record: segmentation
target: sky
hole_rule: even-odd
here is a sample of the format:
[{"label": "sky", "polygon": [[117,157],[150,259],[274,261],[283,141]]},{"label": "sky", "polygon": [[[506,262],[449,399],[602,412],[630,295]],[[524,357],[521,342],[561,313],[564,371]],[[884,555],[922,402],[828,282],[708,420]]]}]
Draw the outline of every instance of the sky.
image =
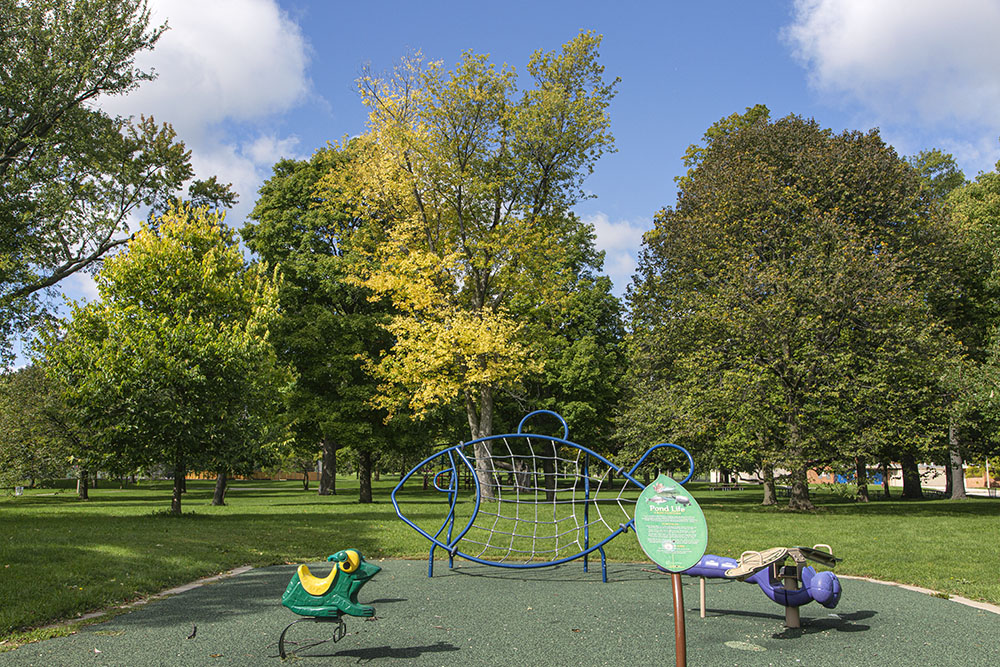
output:
[{"label": "sky", "polygon": [[[415,50],[451,67],[467,49],[522,72],[533,50],[554,51],[584,29],[603,35],[600,58],[607,76],[621,79],[610,113],[617,151],[600,159],[584,187],[592,195],[574,210],[595,227],[598,246],[606,252],[605,268],[620,296],[631,279],[642,237],[657,211],[675,202],[674,178],[683,172],[682,155],[716,120],[759,103],[769,106],[773,119],[794,113],[837,131],[878,129],[903,157],[934,147],[952,153],[968,177],[993,169],[1000,155],[1000,48],[1000,1],[987,0],[728,0],[635,2],[518,0],[499,3],[425,1],[256,0],[148,0],[156,22],[170,25],[155,50],[138,58],[140,67],[155,69],[159,77],[126,96],[98,102],[111,114],[152,116],[170,123],[192,151],[198,177],[216,175],[236,188],[241,202],[229,215],[229,223],[240,226],[256,200],[257,191],[278,158],[305,158],[322,145],[365,132],[366,114],[354,83],[364,67],[385,72]],[[92,278],[79,274],[64,286],[71,298],[95,298]]]}]

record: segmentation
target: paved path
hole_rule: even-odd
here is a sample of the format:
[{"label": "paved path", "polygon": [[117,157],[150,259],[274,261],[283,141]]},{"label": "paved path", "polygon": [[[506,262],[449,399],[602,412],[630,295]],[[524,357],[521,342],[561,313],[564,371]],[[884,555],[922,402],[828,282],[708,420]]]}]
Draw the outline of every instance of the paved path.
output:
[{"label": "paved path", "polygon": [[[439,561],[434,579],[426,577],[426,562],[388,560],[379,563],[383,569],[362,591],[360,601],[376,605],[378,620],[348,619],[348,634],[341,642],[317,647],[298,662],[305,665],[607,665],[673,665],[674,640],[670,580],[639,565],[609,564],[609,583],[601,584],[599,570],[584,574],[579,563],[532,571],[512,571],[465,564],[451,571]],[[838,608],[830,611],[813,603],[802,608],[803,628],[792,631],[783,628],[783,611],[753,585],[709,580],[707,619],[698,618],[697,580],[685,578],[689,665],[799,665],[822,666],[962,665],[997,664],[1000,653],[1000,615],[902,588],[843,578],[844,595]],[[277,603],[295,568],[282,566],[253,570],[156,601],[71,636],[33,644],[0,655],[0,665],[123,665],[281,665],[275,644],[282,629],[296,617]],[[323,627],[301,622],[290,631],[289,640],[315,636]]]}]

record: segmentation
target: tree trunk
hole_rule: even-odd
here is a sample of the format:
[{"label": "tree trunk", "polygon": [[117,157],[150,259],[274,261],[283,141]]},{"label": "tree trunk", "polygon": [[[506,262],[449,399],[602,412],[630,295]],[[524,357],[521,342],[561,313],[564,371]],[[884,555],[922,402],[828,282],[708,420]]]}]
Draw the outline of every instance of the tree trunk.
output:
[{"label": "tree trunk", "polygon": [[77,493],[80,500],[89,500],[89,484],[88,471],[82,468],[81,468],[79,472],[77,483]]},{"label": "tree trunk", "polygon": [[176,463],[174,471],[174,479],[172,499],[170,512],[173,514],[181,514],[182,501],[182,496],[186,474],[185,466],[181,463]]},{"label": "tree trunk", "polygon": [[303,473],[303,490],[308,492],[309,488],[309,482],[310,484],[309,476],[312,471],[312,466],[304,466],[302,471]]},{"label": "tree trunk", "polygon": [[869,502],[868,484],[867,463],[866,457],[862,456],[855,457],[856,471],[856,479],[857,487],[856,500],[859,502]]},{"label": "tree trunk", "polygon": [[918,466],[914,456],[911,454],[904,454],[901,459],[901,465],[903,481],[903,498],[908,499],[923,499],[920,476]]},{"label": "tree trunk", "polygon": [[[469,389],[464,393],[467,416],[473,441],[492,435],[493,399],[493,390],[489,387],[481,387],[479,391],[478,402]],[[490,501],[495,500],[495,488],[491,446],[489,442],[478,442],[474,447],[476,475],[479,485],[482,499]]]},{"label": "tree trunk", "polygon": [[[186,470],[184,470],[183,474],[180,480],[180,485],[181,493],[187,493],[186,476]],[[96,486],[96,477],[95,479],[95,488]]]},{"label": "tree trunk", "polygon": [[364,450],[360,450],[358,459],[359,463],[358,467],[359,471],[359,503],[372,503],[372,488],[371,484],[372,478],[372,455],[370,451]]},{"label": "tree trunk", "polygon": [[807,467],[803,465],[791,471],[791,492],[788,507],[793,510],[807,511],[811,511],[815,510],[815,506],[811,503],[807,477]]},{"label": "tree trunk", "polygon": [[959,448],[959,437],[957,427],[952,423],[949,428],[949,441],[948,464],[946,468],[949,490],[949,498],[953,500],[962,500],[967,498],[964,475],[963,463]]},{"label": "tree trunk", "polygon": [[788,506],[790,510],[807,511],[815,510],[815,506],[811,503],[807,477],[807,466],[804,462],[800,431],[797,420],[799,410],[791,400],[787,426],[788,448],[790,465],[791,491]]},{"label": "tree trunk", "polygon": [[882,477],[883,498],[887,500],[891,499],[890,488],[890,479],[889,477],[890,473],[888,461],[883,460],[881,463]]},{"label": "tree trunk", "polygon": [[217,506],[225,506],[225,495],[227,490],[228,478],[227,472],[223,471],[219,471],[217,474],[217,478],[213,498],[210,505]]},{"label": "tree trunk", "polygon": [[319,495],[336,495],[336,481],[337,463],[336,456],[339,445],[330,438],[324,437],[321,444],[322,448],[321,474],[319,482]]},{"label": "tree trunk", "polygon": [[767,506],[772,506],[777,504],[773,465],[769,463],[762,465],[762,471],[764,493],[762,505]]},{"label": "tree trunk", "polygon": [[546,456],[541,459],[542,465],[542,472],[543,476],[542,485],[545,490],[546,502],[552,502],[555,500],[556,482],[556,470],[555,459]]}]

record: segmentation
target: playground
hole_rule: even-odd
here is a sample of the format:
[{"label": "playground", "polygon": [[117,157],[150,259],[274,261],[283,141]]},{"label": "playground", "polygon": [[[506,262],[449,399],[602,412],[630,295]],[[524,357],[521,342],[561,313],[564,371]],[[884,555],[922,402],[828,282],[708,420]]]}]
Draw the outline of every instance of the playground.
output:
[{"label": "playground", "polygon": [[[373,560],[383,570],[366,585],[359,600],[376,608],[375,619],[347,618],[347,635],[338,642],[306,648],[301,643],[291,660],[303,664],[524,665],[572,665],[671,664],[675,654],[670,579],[647,564],[608,563],[608,583],[602,583],[599,572],[584,573],[579,562],[535,570],[506,570],[458,561],[452,570],[441,560],[429,579],[425,560]],[[761,595],[757,587],[734,581],[708,580],[706,618],[698,618],[698,578],[684,577],[688,662],[693,665],[848,665],[981,664],[1000,653],[1000,614],[914,591],[874,582],[843,578],[844,598],[834,611],[813,604],[802,607],[802,628],[785,629],[782,609]],[[244,665],[281,664],[276,643],[283,628],[297,617],[278,602],[296,567],[289,565],[255,569],[158,600],[68,636],[31,644],[0,655],[0,665],[124,665],[197,664]],[[292,628],[285,642],[325,638],[328,626],[303,623]],[[329,564],[309,565],[318,575],[327,572]]]},{"label": "playground", "polygon": [[[615,471],[626,481],[613,498],[600,495],[614,464],[567,439],[563,438],[523,433],[489,437],[494,452],[487,457],[492,499],[484,504],[475,442],[447,448],[404,474],[390,496],[398,518],[429,542],[428,559],[364,558],[357,545],[337,544],[324,563],[248,568],[178,589],[68,634],[0,654],[0,665],[51,665],[262,664],[269,660],[391,664],[403,659],[412,664],[669,664],[676,654],[678,665],[847,665],[977,664],[1000,653],[1000,610],[995,606],[855,577],[838,578],[831,570],[841,561],[829,546],[779,546],[730,557],[707,554],[706,520],[694,496],[684,486],[694,466],[689,453],[674,445],[655,445],[632,469]],[[663,474],[646,486],[632,476],[649,453],[664,447],[678,449],[687,457],[689,475],[679,483]],[[421,488],[401,505],[400,493],[409,480],[435,457],[448,462],[434,477],[430,496]],[[632,531],[651,562],[608,560],[603,546],[633,541]],[[463,500],[459,482],[464,468],[473,482],[472,498]],[[402,505],[414,511],[429,531],[407,518]]]}]

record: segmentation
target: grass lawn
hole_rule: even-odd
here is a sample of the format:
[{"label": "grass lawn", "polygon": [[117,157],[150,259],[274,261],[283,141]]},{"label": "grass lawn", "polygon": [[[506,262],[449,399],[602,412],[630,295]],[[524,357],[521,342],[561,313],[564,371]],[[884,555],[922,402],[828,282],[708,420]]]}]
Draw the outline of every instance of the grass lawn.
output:
[{"label": "grass lawn", "polygon": [[[388,496],[396,477],[375,484],[375,504],[358,505],[356,480],[339,478],[337,496],[319,497],[314,490],[304,493],[299,482],[234,482],[224,507],[210,507],[213,483],[189,481],[182,517],[166,515],[170,500],[170,483],[144,483],[124,490],[111,486],[91,490],[91,501],[78,501],[72,488],[27,490],[22,497],[0,496],[0,639],[11,645],[52,633],[30,631],[44,624],[125,602],[240,565],[266,565],[317,560],[342,548],[358,547],[368,559],[383,557],[426,558],[428,543],[396,517]],[[760,491],[710,492],[704,485],[688,485],[704,510],[709,528],[709,553],[738,557],[746,549],[829,543],[843,560],[836,572],[907,583],[1000,605],[1000,499],[974,498],[964,501],[875,501],[863,506],[816,490],[814,499],[821,507],[811,515],[760,507]],[[606,547],[609,560],[647,561],[631,533],[612,540]],[[439,494],[432,491],[411,498],[425,519],[444,512]]]}]

